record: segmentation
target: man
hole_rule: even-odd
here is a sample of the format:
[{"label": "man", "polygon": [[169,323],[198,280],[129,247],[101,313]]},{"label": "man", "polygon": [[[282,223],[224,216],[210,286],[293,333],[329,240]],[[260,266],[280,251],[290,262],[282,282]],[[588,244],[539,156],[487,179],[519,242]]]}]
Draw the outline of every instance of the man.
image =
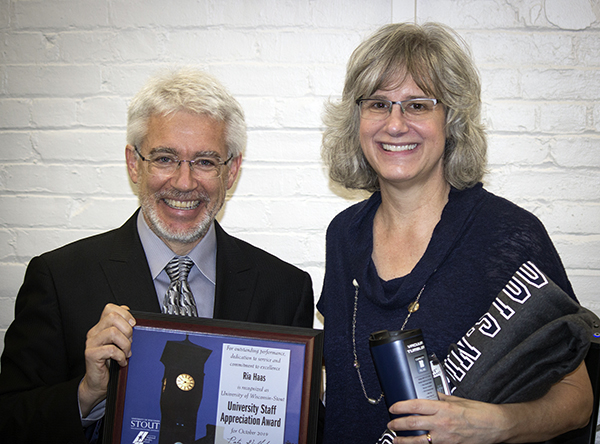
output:
[{"label": "man", "polygon": [[[0,378],[0,442],[37,442],[83,443],[93,434],[97,439],[108,380],[108,362],[111,357],[123,366],[131,352],[131,335],[135,320],[128,310],[195,315],[220,319],[311,327],[313,316],[313,292],[309,275],[263,251],[225,233],[215,218],[239,172],[246,134],[243,112],[235,99],[212,77],[194,70],[179,70],[151,80],[135,97],[129,107],[126,154],[128,173],[133,183],[137,185],[141,208],[121,228],[79,241],[32,259],[16,301],[15,320],[6,333]],[[171,270],[187,274],[187,278],[169,277]],[[178,269],[179,263],[186,264],[189,270]]]}]

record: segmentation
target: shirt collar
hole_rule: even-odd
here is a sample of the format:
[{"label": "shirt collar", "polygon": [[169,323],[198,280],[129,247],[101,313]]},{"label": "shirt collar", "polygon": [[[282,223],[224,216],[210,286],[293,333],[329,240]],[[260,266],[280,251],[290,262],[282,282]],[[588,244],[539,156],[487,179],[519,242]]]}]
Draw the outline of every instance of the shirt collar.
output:
[{"label": "shirt collar", "polygon": [[[137,227],[140,239],[145,252],[153,280],[161,273],[167,264],[175,255],[173,251],[151,230],[146,221],[140,209],[137,219]],[[187,256],[191,258],[195,265],[200,271],[211,283],[216,284],[216,254],[217,250],[216,231],[214,227],[214,223],[211,223],[209,230],[201,240],[190,252]]]}]

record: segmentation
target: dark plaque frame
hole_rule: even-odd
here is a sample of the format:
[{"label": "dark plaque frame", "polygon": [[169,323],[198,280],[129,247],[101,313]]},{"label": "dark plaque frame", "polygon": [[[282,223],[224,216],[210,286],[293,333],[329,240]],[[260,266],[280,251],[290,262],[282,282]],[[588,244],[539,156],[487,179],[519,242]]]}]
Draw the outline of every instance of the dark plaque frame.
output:
[{"label": "dark plaque frame", "polygon": [[[126,367],[121,367],[115,362],[111,362],[103,438],[103,444],[132,443],[141,444],[150,442],[159,444],[158,434],[161,426],[160,421],[156,419],[156,406],[163,401],[170,362],[174,359],[181,365],[194,365],[202,368],[187,372],[193,375],[195,370],[203,376],[199,392],[210,392],[212,401],[206,401],[210,414],[213,423],[218,420],[215,402],[223,395],[219,391],[221,366],[224,358],[221,354],[223,344],[256,353],[261,349],[275,351],[279,348],[289,356],[288,391],[285,401],[286,410],[285,421],[286,427],[284,444],[312,444],[316,443],[322,363],[323,331],[314,329],[188,317],[180,317],[148,313],[132,312],[136,319],[132,347],[132,355]],[[241,401],[233,403],[234,412],[226,418],[230,425],[235,421],[257,421],[258,409],[265,410],[274,409],[268,402],[262,403],[258,394],[248,393],[258,399],[252,401],[239,395]],[[239,436],[235,442],[261,442],[260,431],[258,436]],[[207,434],[204,440],[196,438],[196,431],[192,443],[198,444],[212,441],[209,430],[211,426],[207,425]],[[182,410],[190,410],[185,404],[186,400],[178,400],[174,405]],[[245,426],[245,434],[253,427],[251,422]],[[268,393],[269,384],[263,380],[260,388],[266,387]],[[245,412],[245,405],[250,405],[253,410]],[[253,379],[251,370],[244,374]],[[265,378],[259,374],[253,377]],[[131,433],[137,434],[131,439]]]}]

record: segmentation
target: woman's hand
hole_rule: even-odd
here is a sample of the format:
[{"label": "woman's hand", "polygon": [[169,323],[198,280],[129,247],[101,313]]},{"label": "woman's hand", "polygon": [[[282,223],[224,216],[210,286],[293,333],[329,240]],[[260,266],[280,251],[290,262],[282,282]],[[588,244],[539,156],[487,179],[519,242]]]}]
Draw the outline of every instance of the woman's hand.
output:
[{"label": "woman's hand", "polygon": [[[584,362],[576,370],[551,387],[547,394],[535,401],[509,404],[491,404],[440,394],[440,401],[417,399],[395,403],[389,410],[393,414],[411,415],[395,419],[388,424],[388,428],[395,431],[416,430],[428,431],[432,444],[474,444],[543,442],[571,430],[585,426],[589,420],[593,404],[593,395],[590,381]],[[427,435],[408,437],[396,437],[394,443],[429,444]]]},{"label": "woman's hand", "polygon": [[[432,444],[481,444],[501,442],[499,430],[505,428],[502,418],[501,406],[474,401],[452,396],[440,395],[440,401],[424,400],[417,399],[395,403],[390,409],[391,414],[407,414],[412,416],[406,416],[392,420],[387,426],[392,430],[423,430],[429,432]],[[415,437],[396,437],[394,443],[415,443],[428,444],[427,436],[423,435]]]}]

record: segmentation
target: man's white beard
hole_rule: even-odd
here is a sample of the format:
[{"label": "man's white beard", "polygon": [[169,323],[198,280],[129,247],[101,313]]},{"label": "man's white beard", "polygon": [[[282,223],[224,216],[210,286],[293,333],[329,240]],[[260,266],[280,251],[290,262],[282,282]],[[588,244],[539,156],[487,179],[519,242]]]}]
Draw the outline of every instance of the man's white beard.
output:
[{"label": "man's white beard", "polygon": [[140,203],[142,211],[149,226],[154,233],[164,241],[183,244],[193,243],[201,239],[205,236],[219,211],[223,205],[224,199],[210,207],[211,202],[209,197],[205,193],[199,196],[195,193],[195,200],[201,200],[206,207],[207,212],[204,218],[194,227],[188,230],[175,231],[171,229],[158,217],[155,202],[166,197],[169,198],[174,198],[174,194],[180,199],[185,193],[162,193],[161,195],[140,195]]}]

